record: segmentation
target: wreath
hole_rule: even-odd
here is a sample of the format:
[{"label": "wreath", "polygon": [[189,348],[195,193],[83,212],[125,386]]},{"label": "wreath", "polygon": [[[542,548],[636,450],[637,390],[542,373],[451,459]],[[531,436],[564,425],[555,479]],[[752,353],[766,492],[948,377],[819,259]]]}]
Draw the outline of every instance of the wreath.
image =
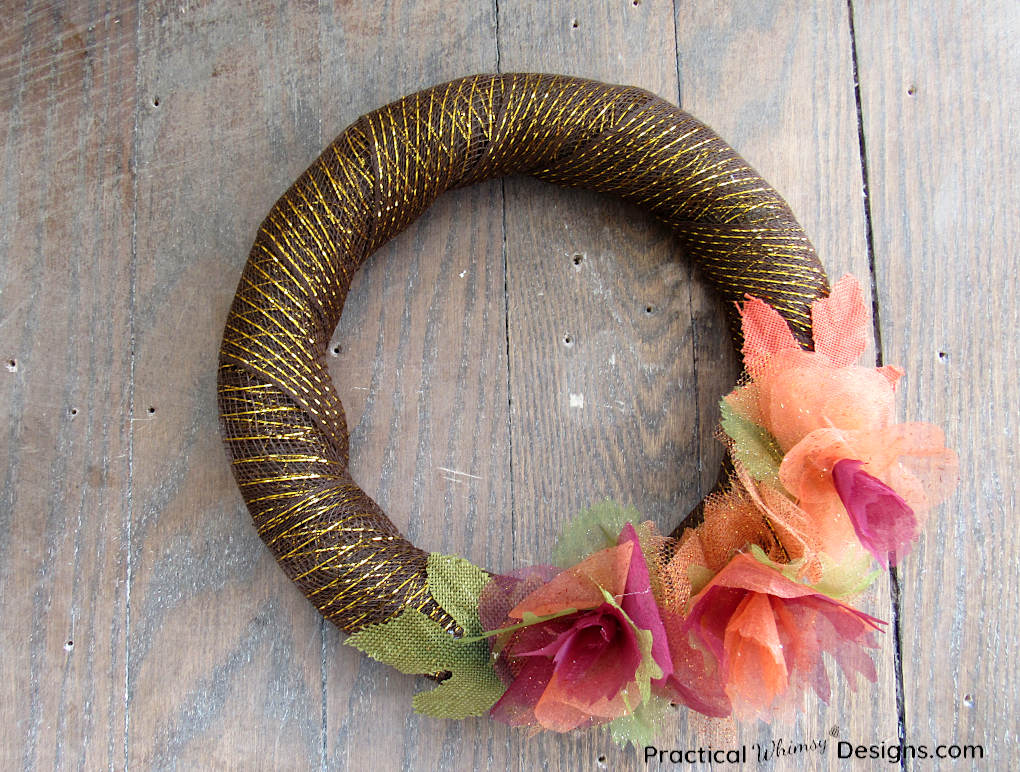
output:
[{"label": "wreath", "polygon": [[[618,740],[646,741],[667,704],[682,704],[710,716],[767,717],[810,688],[827,700],[826,653],[849,678],[876,679],[870,653],[884,624],[849,603],[917,538],[926,513],[947,496],[956,482],[956,458],[936,426],[894,421],[894,394],[902,370],[858,364],[869,340],[869,318],[858,282],[848,275],[830,287],[813,248],[783,199],[707,126],[646,91],[555,75],[509,74],[471,76],[419,92],[364,116],[342,133],[277,202],[259,229],[227,321],[220,354],[218,390],[222,428],[236,478],[259,533],[287,574],[328,619],[350,635],[345,642],[406,673],[432,675],[440,685],[414,697],[416,711],[454,719],[485,714],[512,725],[559,732],[607,723]],[[355,272],[370,254],[408,225],[446,189],[512,173],[618,195],[672,227],[682,248],[729,305],[734,342],[743,357],[745,376],[722,401],[719,436],[729,447],[725,481],[669,536],[631,510],[607,502],[593,506],[565,529],[550,564],[491,574],[460,557],[427,553],[408,542],[349,475],[348,427],[326,365],[326,351]]]}]

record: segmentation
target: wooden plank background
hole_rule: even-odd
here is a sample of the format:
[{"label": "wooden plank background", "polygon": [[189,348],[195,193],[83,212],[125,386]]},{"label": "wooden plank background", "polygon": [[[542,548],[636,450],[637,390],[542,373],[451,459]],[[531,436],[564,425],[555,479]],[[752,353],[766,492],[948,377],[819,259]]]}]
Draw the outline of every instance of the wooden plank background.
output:
[{"label": "wooden plank background", "polygon": [[[422,87],[479,71],[555,71],[645,87],[710,123],[789,199],[833,276],[849,271],[873,280],[881,338],[874,355],[907,368],[903,417],[939,422],[962,457],[962,485],[935,515],[919,548],[862,603],[867,611],[894,622],[878,660],[879,684],[853,694],[841,679],[829,706],[806,697],[802,715],[728,730],[678,711],[659,744],[662,748],[733,747],[829,739],[826,753],[766,761],[761,769],[889,769],[888,759],[838,761],[834,743],[983,743],[985,762],[943,762],[944,769],[1011,769],[1018,754],[1020,581],[1015,477],[1018,410],[1017,211],[1018,9],[1005,0],[973,5],[949,0],[751,3],[626,0],[547,4],[530,0],[364,3],[290,2],[24,2],[0,11],[0,354],[3,485],[0,501],[0,769],[642,769],[644,759],[595,735],[530,738],[489,721],[439,722],[409,713],[410,698],[425,682],[400,675],[350,650],[281,573],[251,527],[221,447],[216,417],[215,366],[223,321],[256,227],[277,197],[337,133],[363,113]],[[719,398],[737,374],[719,309],[660,226],[620,202],[511,177],[449,194],[360,271],[333,342],[333,374],[349,417],[354,475],[415,543],[502,570],[543,559],[560,525],[582,506],[609,496],[633,504],[668,530],[712,486],[721,448],[712,437]]]}]

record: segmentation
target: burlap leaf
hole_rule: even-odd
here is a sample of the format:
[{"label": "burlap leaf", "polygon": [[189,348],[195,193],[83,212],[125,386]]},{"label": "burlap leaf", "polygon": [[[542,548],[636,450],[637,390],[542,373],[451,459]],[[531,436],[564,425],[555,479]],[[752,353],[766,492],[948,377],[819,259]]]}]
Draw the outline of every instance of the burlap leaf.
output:
[{"label": "burlap leaf", "polygon": [[733,440],[732,452],[735,459],[746,468],[748,472],[755,480],[778,483],[779,479],[779,467],[783,458],[783,453],[777,442],[767,430],[753,423],[734,411],[724,398],[721,402],[721,419],[720,424],[725,434]]},{"label": "burlap leaf", "polygon": [[418,713],[437,718],[463,719],[472,716],[483,716],[500,699],[506,688],[496,674],[489,660],[489,646],[484,642],[462,645],[460,661],[451,661],[450,670],[453,674],[435,689],[416,694],[413,699],[413,707]]},{"label": "burlap leaf", "polygon": [[392,666],[406,674],[436,674],[448,669],[449,662],[457,657],[455,650],[456,639],[438,624],[417,609],[406,609],[401,614],[383,623],[367,627],[348,637],[345,643],[384,663]]},{"label": "burlap leaf", "polygon": [[480,593],[490,580],[489,574],[463,558],[435,553],[428,555],[427,568],[427,583],[429,591],[441,607],[451,615],[464,631],[465,636],[476,636],[482,633],[478,609]]},{"label": "burlap leaf", "polygon": [[616,546],[621,530],[628,521],[636,525],[641,521],[640,513],[632,507],[625,507],[611,500],[607,500],[582,511],[569,523],[563,528],[553,553],[553,561],[555,565],[565,568],[575,565],[596,552],[606,548]]},{"label": "burlap leaf", "polygon": [[427,563],[428,588],[443,609],[453,617],[462,628],[466,637],[475,636],[471,641],[457,638],[418,609],[406,609],[390,621],[367,627],[350,636],[345,642],[377,660],[408,674],[451,674],[435,689],[415,695],[413,705],[417,712],[437,718],[459,719],[485,714],[503,694],[505,687],[495,673],[488,642],[480,636],[482,632],[478,614],[478,598],[490,576],[462,558],[431,553]]}]

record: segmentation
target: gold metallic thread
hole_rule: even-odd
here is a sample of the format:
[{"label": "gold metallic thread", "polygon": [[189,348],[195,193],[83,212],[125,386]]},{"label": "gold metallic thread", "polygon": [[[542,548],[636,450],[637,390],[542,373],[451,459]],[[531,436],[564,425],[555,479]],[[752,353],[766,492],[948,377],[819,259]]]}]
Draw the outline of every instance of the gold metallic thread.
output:
[{"label": "gold metallic thread", "polygon": [[[746,292],[767,300],[788,320],[803,345],[810,345],[810,302],[827,293],[827,280],[811,245],[782,198],[715,134],[686,113],[643,90],[551,75],[477,75],[418,92],[363,117],[340,135],[278,201],[259,229],[225,327],[219,366],[219,400],[222,426],[234,473],[259,533],[287,573],[327,618],[349,633],[392,617],[405,608],[419,609],[452,630],[457,627],[426,590],[426,553],[408,542],[348,474],[348,435],[343,409],[325,365],[325,353],[355,271],[372,252],[410,224],[445,190],[510,173],[527,174],[553,183],[611,193],[638,205],[674,228],[680,246],[727,301],[742,300]],[[730,325],[738,342],[735,314]]]}]

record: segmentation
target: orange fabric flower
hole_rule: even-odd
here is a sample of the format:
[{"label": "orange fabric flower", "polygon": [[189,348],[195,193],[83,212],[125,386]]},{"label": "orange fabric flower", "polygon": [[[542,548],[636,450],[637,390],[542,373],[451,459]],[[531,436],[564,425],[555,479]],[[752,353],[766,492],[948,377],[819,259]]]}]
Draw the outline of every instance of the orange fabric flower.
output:
[{"label": "orange fabric flower", "polygon": [[812,305],[814,351],[802,351],[784,320],[775,309],[757,298],[749,298],[742,308],[742,323],[745,340],[743,351],[745,367],[753,382],[735,391],[726,399],[738,413],[769,431],[785,453],[814,429],[833,427],[850,430],[880,429],[892,423],[894,414],[894,386],[902,371],[892,367],[872,368],[854,365],[866,347],[868,336],[867,317],[859,284],[852,276],[845,276],[835,284],[829,297]]},{"label": "orange fabric flower", "polygon": [[[812,432],[786,454],[780,466],[780,479],[784,487],[817,522],[829,524],[823,532],[823,549],[833,554],[851,527],[860,535],[862,525],[852,507],[848,508],[837,487],[833,471],[839,462],[849,460],[859,462],[859,469],[886,486],[900,498],[912,513],[912,538],[923,524],[926,513],[946,498],[956,485],[958,463],[956,454],[944,446],[944,435],[938,427],[923,422],[888,426],[876,431],[845,431],[837,429],[819,429]],[[863,542],[884,565],[888,547],[901,557],[910,539],[899,539],[895,543],[871,545],[863,538]]]},{"label": "orange fabric flower", "polygon": [[717,671],[737,717],[758,716],[799,696],[800,691],[810,685],[824,702],[829,700],[830,688],[821,653],[828,652],[849,676],[856,672],[873,682],[876,676],[874,666],[865,648],[877,648],[873,633],[885,623],[787,578],[746,553],[737,554],[692,600],[684,629],[691,634],[693,644],[709,655],[705,667]]},{"label": "orange fabric flower", "polygon": [[519,576],[495,577],[481,597],[479,611],[483,625],[492,629],[525,625],[500,636],[496,642],[497,668],[509,688],[491,710],[491,717],[513,726],[527,725],[562,732],[595,723],[603,723],[630,713],[641,701],[639,680],[647,690],[652,682],[662,682],[673,670],[664,626],[651,589],[649,572],[634,527],[629,523],[622,529],[617,546],[601,550],[572,568],[549,577],[546,567],[527,569]]},{"label": "orange fabric flower", "polygon": [[894,389],[902,371],[894,367],[870,368],[856,365],[869,340],[868,317],[859,284],[852,276],[845,276],[834,285],[830,296],[811,305],[815,351],[802,351],[781,316],[764,302],[751,297],[742,309],[745,367],[752,380],[726,397],[727,404],[741,417],[766,430],[775,440],[783,456],[778,475],[781,484],[811,518],[802,536],[816,548],[838,560],[848,544],[857,540],[884,565],[890,553],[901,555],[918,532],[924,513],[947,496],[956,482],[956,455],[945,447],[942,432],[929,424],[894,424]]}]

